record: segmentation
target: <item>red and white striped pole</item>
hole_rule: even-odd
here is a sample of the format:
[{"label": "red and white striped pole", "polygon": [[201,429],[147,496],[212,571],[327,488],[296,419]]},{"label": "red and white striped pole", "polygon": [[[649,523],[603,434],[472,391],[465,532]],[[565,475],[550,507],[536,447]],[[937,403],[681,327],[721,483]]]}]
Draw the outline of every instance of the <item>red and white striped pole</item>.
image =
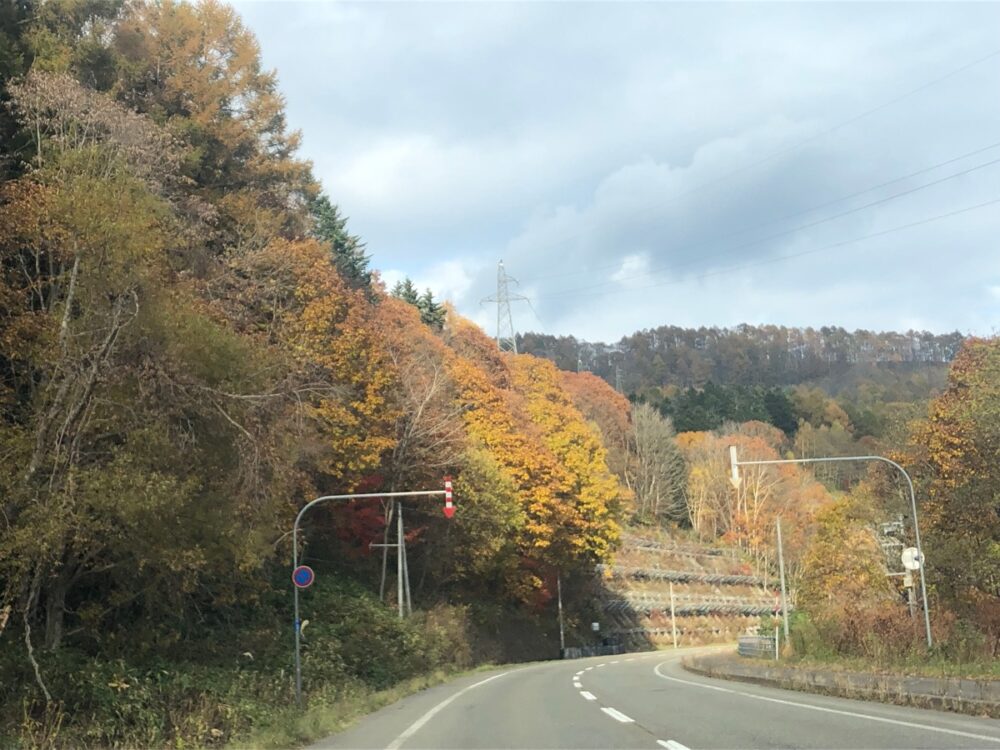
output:
[{"label": "red and white striped pole", "polygon": [[455,510],[453,502],[453,497],[452,480],[450,476],[444,478],[445,490],[445,498],[444,513],[446,517],[450,519],[454,516]]}]

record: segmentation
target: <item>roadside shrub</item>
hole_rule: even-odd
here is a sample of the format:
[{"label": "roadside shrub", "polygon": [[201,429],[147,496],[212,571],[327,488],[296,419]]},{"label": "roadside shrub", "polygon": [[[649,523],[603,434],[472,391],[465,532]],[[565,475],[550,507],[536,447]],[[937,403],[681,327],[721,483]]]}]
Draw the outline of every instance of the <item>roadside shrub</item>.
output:
[{"label": "roadside shrub", "polygon": [[[110,658],[67,647],[56,653],[35,652],[53,701],[47,705],[19,640],[10,639],[0,651],[0,748],[95,748],[218,747],[273,723],[300,716],[294,706],[293,636],[288,615],[275,607],[258,613],[242,627],[203,632],[201,640],[186,644],[190,658]],[[468,668],[472,662],[467,611],[463,607],[440,606],[404,619],[362,588],[349,582],[319,582],[303,599],[303,616],[312,622],[303,632],[303,688],[310,705],[327,706],[346,701],[352,705],[374,692],[435,671]]]}]

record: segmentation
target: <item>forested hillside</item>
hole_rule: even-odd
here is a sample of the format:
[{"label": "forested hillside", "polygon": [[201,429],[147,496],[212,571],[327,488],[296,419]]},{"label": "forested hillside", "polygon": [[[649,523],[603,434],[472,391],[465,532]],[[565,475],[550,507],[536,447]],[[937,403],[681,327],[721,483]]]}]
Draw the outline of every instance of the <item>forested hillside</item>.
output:
[{"label": "forested hillside", "polygon": [[615,345],[593,344],[571,338],[528,333],[518,339],[522,351],[550,359],[564,370],[592,372],[636,402],[649,404],[671,420],[677,432],[717,430],[729,423],[756,421],[770,423],[795,440],[800,455],[845,455],[867,450],[875,444],[896,445],[906,432],[907,422],[923,414],[931,398],[945,389],[949,363],[963,344],[961,334],[847,332],[839,328],[807,329],[741,326],[735,329],[663,327],[625,337]]},{"label": "forested hillside", "polygon": [[[275,73],[262,69],[257,43],[231,8],[220,3],[67,1],[5,3],[0,50],[4,97],[0,211],[0,654],[0,742],[69,746],[136,746],[220,742],[251,730],[274,708],[291,706],[290,531],[297,510],[319,494],[441,488],[445,474],[455,475],[459,512],[448,522],[436,500],[414,501],[407,512],[408,561],[416,615],[402,622],[379,599],[382,559],[369,545],[383,542],[395,508],[378,500],[320,507],[307,519],[301,544],[320,581],[306,595],[305,691],[314,704],[447,666],[551,653],[554,619],[546,615],[558,575],[583,578],[612,553],[627,491],[609,469],[600,433],[580,413],[552,363],[529,357],[503,358],[483,332],[427,295],[391,297],[371,271],[363,244],[297,153],[299,135],[287,129]],[[566,589],[572,626],[573,584]]]}]

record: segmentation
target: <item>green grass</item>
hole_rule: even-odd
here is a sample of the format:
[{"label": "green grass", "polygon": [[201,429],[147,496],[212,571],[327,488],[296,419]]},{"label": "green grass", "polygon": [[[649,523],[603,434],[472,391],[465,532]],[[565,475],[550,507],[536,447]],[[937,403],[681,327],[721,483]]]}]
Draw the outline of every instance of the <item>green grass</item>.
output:
[{"label": "green grass", "polygon": [[234,737],[226,747],[277,750],[301,746],[346,729],[363,717],[412,694],[459,677],[496,668],[494,664],[483,664],[473,669],[465,670],[439,670],[403,681],[385,690],[372,690],[361,687],[336,697],[315,696],[303,711],[290,706],[276,712],[257,729],[244,736]]}]

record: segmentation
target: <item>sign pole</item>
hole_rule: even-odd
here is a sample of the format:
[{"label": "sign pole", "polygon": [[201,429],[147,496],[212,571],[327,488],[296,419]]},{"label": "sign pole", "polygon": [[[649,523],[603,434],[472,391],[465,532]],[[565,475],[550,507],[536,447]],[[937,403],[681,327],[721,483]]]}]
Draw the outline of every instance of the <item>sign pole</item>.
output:
[{"label": "sign pole", "polygon": [[[314,499],[301,508],[294,520],[292,533],[293,545],[293,574],[299,567],[298,538],[300,522],[305,513],[314,506],[322,502],[338,500],[432,496],[451,495],[450,478],[447,490],[434,490],[376,493],[359,493],[321,496]],[[294,623],[294,641],[296,705],[302,707],[301,634],[299,587],[293,578]],[[396,523],[399,536],[400,547],[397,551],[398,572],[401,573],[403,560],[401,551],[404,541],[402,533],[401,511]],[[402,618],[402,577],[400,574],[399,595],[399,611]],[[445,513],[450,518],[451,514]]]},{"label": "sign pole", "polygon": [[[300,644],[301,633],[300,622],[299,587],[293,585],[294,601],[294,626],[295,648],[295,673],[296,701],[298,708],[302,707],[301,649]],[[298,568],[298,528],[300,520],[304,512],[312,503],[303,507],[297,515],[293,527],[293,571]]]}]

